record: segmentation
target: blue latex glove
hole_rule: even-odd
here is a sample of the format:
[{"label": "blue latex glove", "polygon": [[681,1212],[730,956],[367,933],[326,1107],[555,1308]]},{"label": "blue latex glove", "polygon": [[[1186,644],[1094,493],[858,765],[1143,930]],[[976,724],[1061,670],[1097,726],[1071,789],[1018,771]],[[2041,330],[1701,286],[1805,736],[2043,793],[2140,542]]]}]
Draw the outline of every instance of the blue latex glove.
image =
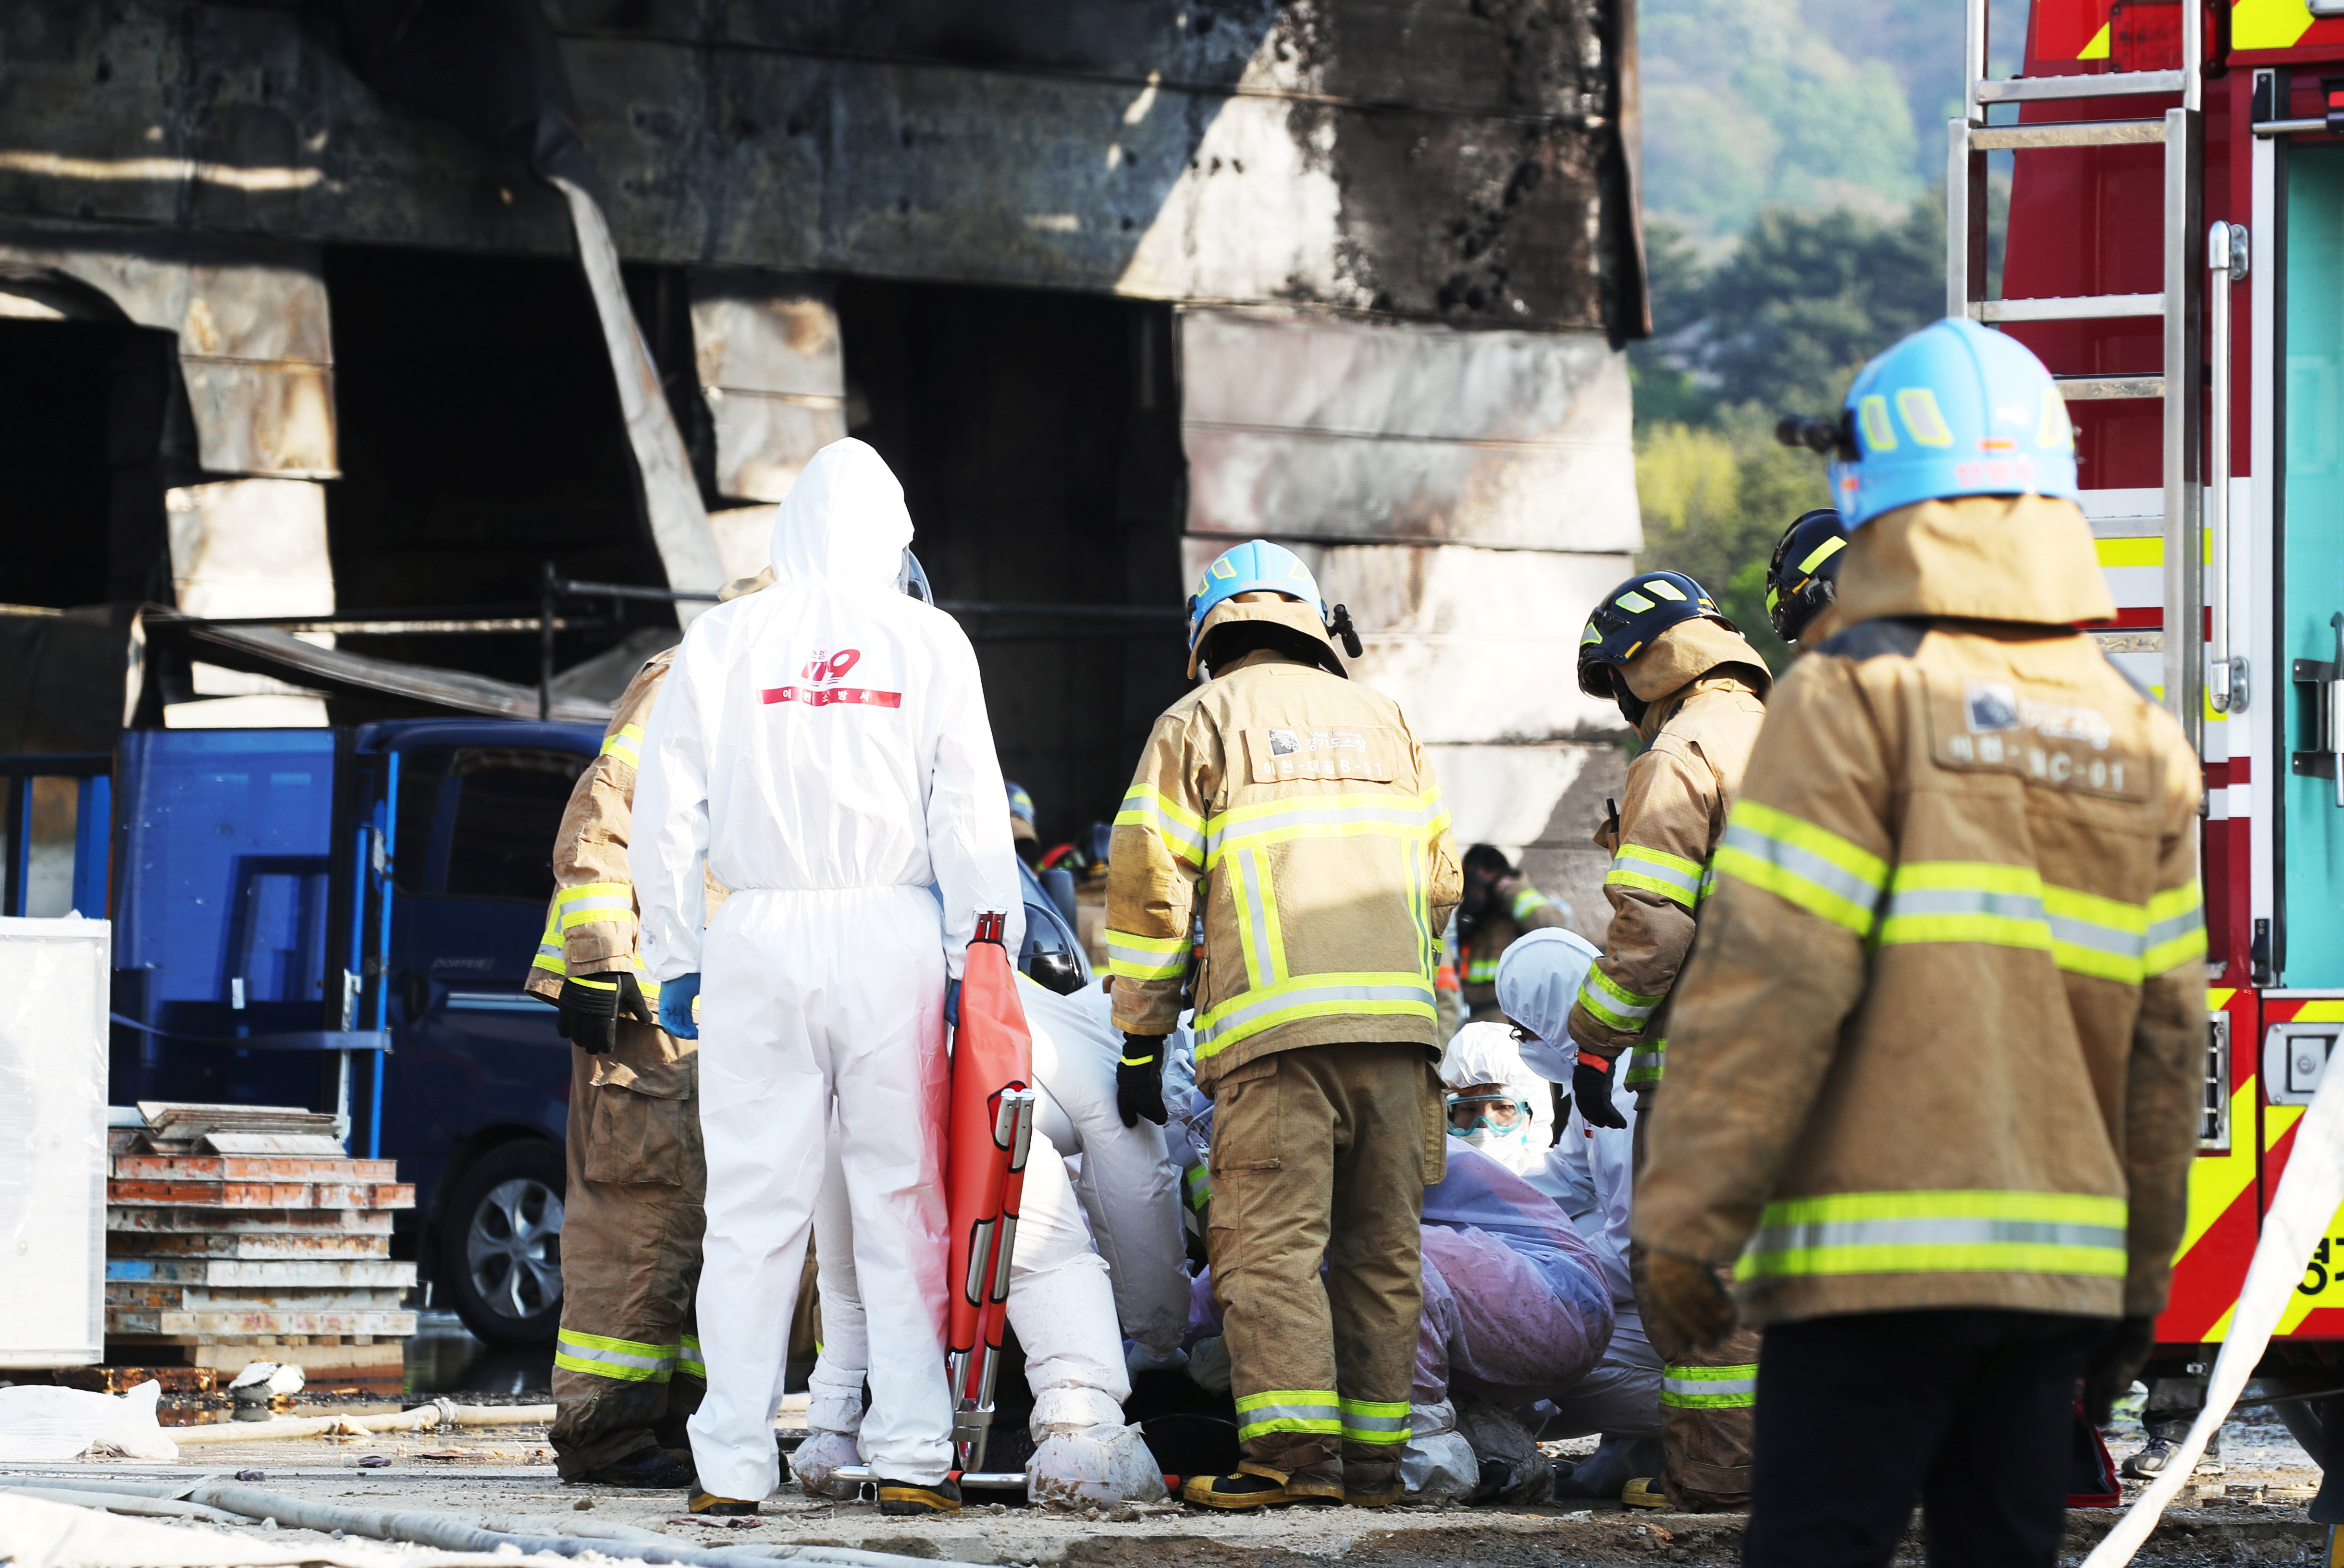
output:
[{"label": "blue latex glove", "polygon": [[692,1005],[701,991],[702,975],[692,972],[662,983],[658,1007],[659,1026],[676,1039],[696,1040],[699,1034],[693,1019]]},{"label": "blue latex glove", "polygon": [[959,1026],[959,999],[962,982],[957,979],[948,979],[945,998],[945,1010],[948,1024],[956,1030]]}]

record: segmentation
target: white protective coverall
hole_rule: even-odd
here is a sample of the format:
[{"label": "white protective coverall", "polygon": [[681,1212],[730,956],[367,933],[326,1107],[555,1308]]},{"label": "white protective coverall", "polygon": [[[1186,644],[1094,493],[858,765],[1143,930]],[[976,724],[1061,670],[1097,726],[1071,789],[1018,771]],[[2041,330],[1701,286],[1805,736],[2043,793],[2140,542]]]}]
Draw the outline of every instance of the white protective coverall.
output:
[{"label": "white protective coverall", "polygon": [[[1188,1303],[1175,1166],[1155,1125],[1123,1126],[1115,1106],[1115,1065],[1123,1045],[1103,991],[1061,996],[1021,977],[1019,991],[1032,1034],[1038,1102],[1006,1302],[1036,1401],[1028,1427],[1037,1448],[1028,1468],[1030,1497],[1064,1505],[1157,1500],[1165,1495],[1159,1468],[1135,1430],[1123,1424],[1121,1405],[1129,1394],[1122,1339],[1177,1350]],[[851,1259],[852,1225],[834,1159],[814,1219],[825,1337],[810,1384],[808,1437],[793,1456],[792,1471],[810,1493],[852,1497],[855,1486],[835,1480],[839,1468],[857,1462],[868,1332],[852,1265],[834,1269],[831,1258]],[[1081,1179],[1069,1182],[1065,1155],[1080,1155]]]},{"label": "white protective coverall", "polygon": [[1507,1023],[1485,1020],[1465,1024],[1451,1039],[1440,1062],[1440,1075],[1451,1094],[1481,1084],[1497,1083],[1525,1107],[1526,1114],[1520,1124],[1508,1131],[1484,1126],[1460,1134],[1452,1123],[1450,1136],[1492,1158],[1545,1191],[1550,1151],[1554,1142],[1553,1101],[1548,1081],[1527,1070]]},{"label": "white protective coverall", "polygon": [[[1632,1189],[1632,1137],[1638,1111],[1634,1095],[1612,1101],[1627,1124],[1620,1129],[1591,1128],[1574,1104],[1543,1171],[1531,1180],[1556,1198],[1581,1234],[1594,1246],[1612,1303],[1614,1330],[1603,1360],[1579,1384],[1552,1398],[1556,1408],[1542,1434],[1551,1440],[1601,1432],[1607,1448],[1659,1440],[1662,1362],[1646,1338],[1631,1285],[1627,1257]],[[1505,950],[1498,974],[1500,1005],[1523,1030],[1518,1056],[1528,1071],[1568,1086],[1577,1053],[1566,1029],[1569,1011],[1598,952],[1589,943],[1565,930],[1530,931]],[[1647,1472],[1622,1461],[1621,1480]]]},{"label": "white protective coverall", "polygon": [[[1010,952],[1022,941],[1024,907],[975,653],[956,622],[894,587],[912,528],[900,486],[871,447],[848,438],[817,452],[779,509],[773,538],[774,586],[706,612],[688,631],[642,740],[631,856],[646,970],[660,981],[701,973],[700,1108],[708,1154],[707,1231],[697,1314],[712,1392],[689,1424],[702,1489],[726,1498],[762,1500],[779,1479],[772,1422],[782,1396],[786,1340],[830,1137],[834,1135],[854,1227],[853,1261],[870,1310],[872,1410],[863,1431],[871,1462],[884,1479],[933,1486],[949,1472],[951,1412],[943,1357],[947,1241],[940,1142],[947,1083],[943,1006],[981,911],[1003,911]],[[701,930],[702,861],[733,894]]]}]

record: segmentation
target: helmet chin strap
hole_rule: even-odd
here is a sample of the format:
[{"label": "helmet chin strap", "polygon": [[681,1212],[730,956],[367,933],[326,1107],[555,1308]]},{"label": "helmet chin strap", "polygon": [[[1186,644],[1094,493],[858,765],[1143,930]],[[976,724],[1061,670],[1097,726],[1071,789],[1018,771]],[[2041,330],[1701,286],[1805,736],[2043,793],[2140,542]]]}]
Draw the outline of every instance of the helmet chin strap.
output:
[{"label": "helmet chin strap", "polygon": [[1649,709],[1649,704],[1628,690],[1624,681],[1614,675],[1614,684],[1617,705],[1631,727],[1640,729],[1643,719]]}]

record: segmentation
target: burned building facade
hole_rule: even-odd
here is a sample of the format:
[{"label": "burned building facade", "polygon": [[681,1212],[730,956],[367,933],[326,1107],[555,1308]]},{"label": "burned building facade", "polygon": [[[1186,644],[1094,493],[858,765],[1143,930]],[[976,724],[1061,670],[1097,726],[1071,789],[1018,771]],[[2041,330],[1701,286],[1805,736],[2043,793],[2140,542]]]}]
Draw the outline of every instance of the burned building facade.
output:
[{"label": "burned building facade", "polygon": [[[1147,722],[1183,686],[1179,602],[1213,553],[1256,534],[1295,547],[1364,631],[1359,674],[1399,698],[1433,751],[1464,838],[1549,844],[1615,719],[1579,695],[1571,674],[1578,626],[1639,547],[1623,344],[1646,320],[1635,216],[1632,0],[1057,0],[1007,6],[932,0],[792,5],[683,0],[18,1],[0,12],[0,439],[16,602],[124,635],[125,607],[151,602],[211,620],[276,620],[349,652],[529,685],[541,653],[529,630],[432,630],[534,617],[543,575],[703,591],[761,567],[772,508],[818,446],[849,433],[872,441],[904,477],[927,570],[978,641],[1005,769],[1040,799],[1046,842],[1112,813]],[[151,658],[121,697],[126,721],[179,726],[311,724],[397,709],[349,689],[190,658]],[[574,602],[552,644],[567,712],[676,627],[663,604]],[[581,215],[549,174],[589,190],[613,238],[625,303],[656,377],[637,399],[581,250]],[[655,451],[672,448],[688,499],[662,508]],[[55,748],[20,711],[12,745]]]}]

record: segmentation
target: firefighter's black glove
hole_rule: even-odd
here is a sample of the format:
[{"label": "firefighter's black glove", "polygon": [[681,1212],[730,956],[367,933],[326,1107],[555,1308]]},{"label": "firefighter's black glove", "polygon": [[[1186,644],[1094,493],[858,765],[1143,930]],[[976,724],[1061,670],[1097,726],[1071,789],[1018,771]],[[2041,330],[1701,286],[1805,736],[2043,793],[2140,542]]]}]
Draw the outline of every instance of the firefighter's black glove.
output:
[{"label": "firefighter's black glove", "polygon": [[2115,1401],[2126,1392],[2148,1357],[2154,1343],[2154,1319],[2147,1316],[2128,1317],[2107,1326],[2100,1341],[2086,1356],[2083,1399],[2085,1416],[2096,1427],[2107,1424]]},{"label": "firefighter's black glove", "polygon": [[1116,1105],[1123,1125],[1131,1129],[1142,1118],[1160,1127],[1167,1121],[1162,1086],[1164,1037],[1147,1037],[1127,1033],[1116,1073]]},{"label": "firefighter's black glove", "polygon": [[1612,1101],[1612,1063],[1600,1056],[1582,1050],[1578,1055],[1572,1071],[1571,1091],[1582,1118],[1589,1126],[1624,1130],[1627,1123]]},{"label": "firefighter's black glove", "polygon": [[566,977],[557,999],[559,1032],[578,1048],[595,1054],[611,1054],[617,1047],[617,1021],[621,1015],[647,1025],[656,1025],[656,1016],[645,1000],[632,971],[623,970],[599,974]]}]

